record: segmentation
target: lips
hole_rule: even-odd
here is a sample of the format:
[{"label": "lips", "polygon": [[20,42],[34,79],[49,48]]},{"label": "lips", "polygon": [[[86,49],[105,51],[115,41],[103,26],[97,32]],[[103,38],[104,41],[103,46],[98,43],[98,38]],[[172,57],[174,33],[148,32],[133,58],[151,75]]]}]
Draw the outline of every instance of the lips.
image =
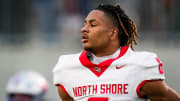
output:
[{"label": "lips", "polygon": [[88,41],[88,37],[85,35],[81,35],[81,41],[82,43],[86,43]]}]

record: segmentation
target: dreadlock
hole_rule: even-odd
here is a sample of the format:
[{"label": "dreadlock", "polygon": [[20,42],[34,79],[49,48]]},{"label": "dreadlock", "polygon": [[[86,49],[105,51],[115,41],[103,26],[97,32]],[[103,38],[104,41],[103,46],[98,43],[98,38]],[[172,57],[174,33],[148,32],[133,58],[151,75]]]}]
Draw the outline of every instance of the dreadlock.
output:
[{"label": "dreadlock", "polygon": [[137,32],[137,29],[135,24],[134,21],[129,18],[125,13],[120,6],[121,5],[114,5],[116,6],[110,5],[104,5],[102,4],[100,5],[96,8],[94,9],[96,10],[100,10],[104,12],[106,16],[107,15],[111,20],[112,18],[113,23],[117,28],[118,26],[119,31],[118,33],[118,37],[120,44],[120,46],[130,46],[134,51],[134,43],[136,46],[137,42],[135,38],[140,36],[139,35]]}]

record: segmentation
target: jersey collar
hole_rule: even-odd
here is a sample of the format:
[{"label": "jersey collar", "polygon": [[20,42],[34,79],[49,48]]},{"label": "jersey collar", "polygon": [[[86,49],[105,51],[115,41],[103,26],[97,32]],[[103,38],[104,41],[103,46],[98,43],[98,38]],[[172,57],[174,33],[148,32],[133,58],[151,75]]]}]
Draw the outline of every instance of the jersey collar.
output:
[{"label": "jersey collar", "polygon": [[[94,64],[88,59],[87,55],[87,51],[84,50],[81,54],[79,58],[80,61],[82,65],[86,67],[92,71],[97,77],[100,77],[106,69],[110,66],[112,62],[118,59],[124,55],[127,51],[129,47],[127,46],[122,46],[120,52],[119,56],[113,59],[108,59],[98,64]],[[97,71],[96,69],[97,68],[101,71]]]}]

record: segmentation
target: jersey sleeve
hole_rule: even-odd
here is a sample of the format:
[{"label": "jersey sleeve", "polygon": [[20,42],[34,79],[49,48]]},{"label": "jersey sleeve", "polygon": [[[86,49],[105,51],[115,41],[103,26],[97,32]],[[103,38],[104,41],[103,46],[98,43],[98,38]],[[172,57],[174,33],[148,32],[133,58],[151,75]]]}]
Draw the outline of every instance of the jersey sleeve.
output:
[{"label": "jersey sleeve", "polygon": [[156,54],[151,54],[147,56],[143,59],[142,63],[143,62],[140,68],[139,67],[138,75],[137,75],[139,79],[138,80],[136,91],[137,91],[137,94],[141,99],[142,97],[139,93],[140,90],[144,84],[150,81],[159,80],[164,80],[165,78],[163,67],[163,64],[159,59]]},{"label": "jersey sleeve", "polygon": [[54,85],[62,88],[66,94],[70,96],[71,94],[71,92],[68,88],[68,83],[66,81],[68,74],[66,71],[67,68],[71,66],[68,65],[70,64],[68,60],[69,60],[69,58],[71,59],[73,57],[69,57],[67,55],[63,55],[61,56],[60,56],[58,61],[53,70],[53,83]]},{"label": "jersey sleeve", "polygon": [[61,84],[62,79],[61,78],[61,74],[63,66],[63,56],[60,56],[58,61],[53,70],[53,84],[56,85]]},{"label": "jersey sleeve", "polygon": [[140,78],[143,80],[152,80],[157,79],[155,80],[160,79],[165,79],[164,71],[163,68],[163,64],[159,59],[156,54],[151,54],[153,55],[147,56],[144,58],[142,67],[139,69],[141,69],[140,72],[141,72],[140,74]]}]

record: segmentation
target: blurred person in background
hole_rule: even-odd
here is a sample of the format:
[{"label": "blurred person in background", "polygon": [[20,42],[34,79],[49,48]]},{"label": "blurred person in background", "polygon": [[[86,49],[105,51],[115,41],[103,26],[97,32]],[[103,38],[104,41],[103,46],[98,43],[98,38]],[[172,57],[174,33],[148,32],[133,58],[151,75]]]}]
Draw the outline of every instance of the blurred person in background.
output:
[{"label": "blurred person in background", "polygon": [[36,72],[32,71],[20,71],[10,78],[7,84],[7,89],[6,87],[7,93],[8,101],[46,101],[43,98],[44,95],[48,89],[48,83],[44,77],[40,74]]},{"label": "blurred person in background", "polygon": [[91,7],[92,9],[92,2],[94,1],[86,0],[80,0],[79,3],[80,7],[79,5],[80,9],[80,12],[83,17],[87,17],[86,16],[90,10]]},{"label": "blurred person in background", "polygon": [[41,35],[45,41],[46,42],[50,44],[56,42],[57,40],[57,0],[32,0],[32,5],[33,9],[37,16],[38,28],[41,30],[39,30],[41,34]]},{"label": "blurred person in background", "polygon": [[149,99],[152,101],[180,101],[180,96],[164,82],[165,78],[162,62],[159,59],[155,53],[147,52],[138,52],[134,51],[134,44],[138,43],[135,38],[139,36],[137,32],[136,26],[133,20],[129,18],[119,5],[100,5],[91,11],[88,15],[84,21],[84,26],[81,30],[81,41],[84,49],[85,50],[77,54],[61,55],[58,62],[53,70],[54,76],[54,84],[57,86],[59,95],[63,101],[115,101],[119,100],[128,101],[146,101]]},{"label": "blurred person in background", "polygon": [[64,12],[60,14],[58,23],[59,29],[60,27],[59,33],[61,33],[60,37],[60,41],[64,43],[66,43],[68,44],[69,45],[63,45],[62,49],[63,48],[68,48],[66,47],[76,48],[73,46],[75,46],[74,44],[70,44],[67,43],[73,43],[79,42],[79,38],[78,35],[80,27],[83,24],[81,23],[82,17],[80,13],[80,1],[78,0],[63,0],[63,2],[61,2],[63,5],[64,10],[63,8],[63,10]]},{"label": "blurred person in background", "polygon": [[0,41],[3,41],[12,44],[16,44],[20,45],[23,44],[28,41],[28,32],[27,28],[29,17],[30,14],[29,14],[31,7],[31,0],[1,0],[0,3],[0,22],[0,35],[4,36],[3,37],[2,39],[0,36],[1,40]]}]

